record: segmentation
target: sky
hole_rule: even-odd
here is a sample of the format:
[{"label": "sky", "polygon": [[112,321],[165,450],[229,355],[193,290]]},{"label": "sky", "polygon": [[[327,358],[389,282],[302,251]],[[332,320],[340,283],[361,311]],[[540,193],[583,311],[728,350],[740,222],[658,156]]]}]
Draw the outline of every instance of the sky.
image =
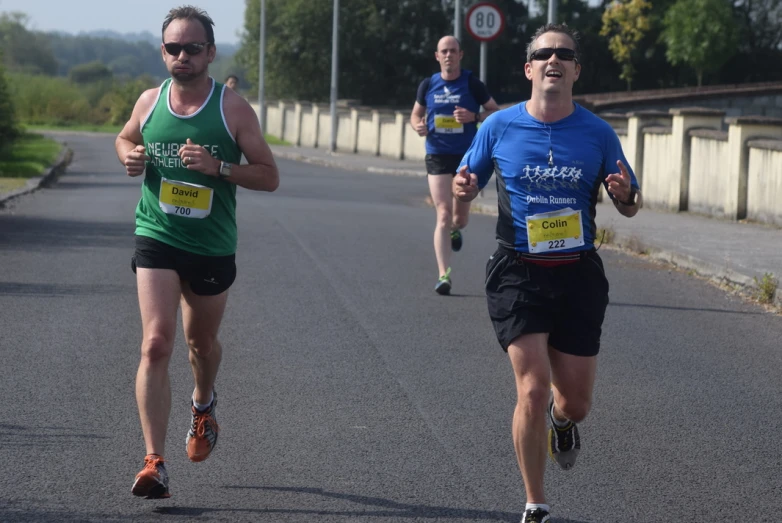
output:
[{"label": "sky", "polygon": [[166,2],[159,0],[134,0],[130,1],[106,0],[0,0],[0,12],[21,11],[30,17],[28,29],[43,31],[61,31],[73,34],[95,30],[112,30],[121,33],[134,33],[148,31],[155,35],[160,34],[163,20],[171,8],[186,4],[191,4],[206,10],[215,22],[215,39],[217,43],[239,44],[244,22],[245,0],[186,0]]}]

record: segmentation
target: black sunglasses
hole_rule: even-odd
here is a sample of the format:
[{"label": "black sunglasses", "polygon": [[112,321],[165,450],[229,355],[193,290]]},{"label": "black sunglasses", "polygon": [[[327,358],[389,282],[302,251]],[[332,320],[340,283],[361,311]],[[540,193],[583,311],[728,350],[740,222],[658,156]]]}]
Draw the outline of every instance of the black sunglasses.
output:
[{"label": "black sunglasses", "polygon": [[171,43],[163,43],[164,47],[167,53],[173,56],[177,56],[184,50],[188,55],[193,56],[200,54],[209,43],[208,41],[203,43],[189,43],[185,44]]},{"label": "black sunglasses", "polygon": [[565,48],[541,48],[534,51],[531,55],[531,60],[546,60],[550,59],[552,55],[556,54],[557,58],[564,61],[572,61],[576,59],[576,53],[573,49]]}]

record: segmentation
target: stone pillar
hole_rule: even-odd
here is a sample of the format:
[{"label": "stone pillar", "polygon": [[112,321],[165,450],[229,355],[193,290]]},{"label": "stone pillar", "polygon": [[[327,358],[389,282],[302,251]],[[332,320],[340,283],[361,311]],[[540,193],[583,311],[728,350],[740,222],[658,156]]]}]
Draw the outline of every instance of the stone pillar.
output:
[{"label": "stone pillar", "polygon": [[320,108],[318,104],[313,104],[312,107],[313,128],[314,136],[313,143],[313,147],[317,148],[319,145],[319,124]]},{"label": "stone pillar", "polygon": [[395,157],[398,159],[404,159],[405,133],[405,122],[406,118],[404,113],[397,111],[395,114],[395,123],[398,140],[398,152]]},{"label": "stone pillar", "polygon": [[350,108],[351,126],[351,146],[350,153],[356,154],[358,148],[358,137],[359,115],[359,111],[354,108]]},{"label": "stone pillar", "polygon": [[679,181],[678,206],[674,200],[671,210],[684,211],[688,209],[691,141],[689,130],[697,129],[722,130],[722,121],[725,115],[725,111],[703,108],[694,107],[690,108],[673,108],[668,111],[673,117],[672,127],[673,149],[670,153],[674,161],[674,173],[668,178]]},{"label": "stone pillar", "polygon": [[284,101],[279,101],[278,104],[280,116],[280,127],[278,139],[282,140],[286,139],[285,138],[286,110],[286,105]]},{"label": "stone pillar", "polygon": [[380,137],[381,131],[380,116],[380,112],[376,110],[372,110],[371,114],[372,116],[372,126],[374,134],[374,156],[380,156]]},{"label": "stone pillar", "polygon": [[667,112],[654,110],[642,110],[628,113],[627,146],[624,152],[626,157],[638,180],[639,185],[643,190],[643,169],[644,147],[644,137],[643,128],[650,126],[669,126],[671,117]]},{"label": "stone pillar", "polygon": [[293,143],[296,147],[301,145],[301,141],[302,113],[302,105],[300,102],[296,102],[294,106],[294,139]]},{"label": "stone pillar", "polygon": [[747,214],[747,189],[749,154],[747,143],[749,139],[768,138],[782,138],[782,118],[778,118],[758,116],[729,117],[726,121],[729,125],[728,137],[729,157],[728,168],[725,174],[729,179],[728,185],[732,190],[726,191],[724,208],[726,213],[726,217],[738,220],[746,218]]}]

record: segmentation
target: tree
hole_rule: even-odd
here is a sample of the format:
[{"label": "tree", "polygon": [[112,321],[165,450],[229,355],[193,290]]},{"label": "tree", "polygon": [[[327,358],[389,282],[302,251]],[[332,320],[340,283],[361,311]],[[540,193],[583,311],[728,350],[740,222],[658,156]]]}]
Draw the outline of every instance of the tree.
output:
[{"label": "tree", "polygon": [[38,33],[27,30],[28,16],[22,13],[15,12],[10,14],[0,13],[0,47],[4,52],[4,62],[9,71],[19,71],[52,75],[57,73],[58,65],[47,40],[42,33]]},{"label": "tree", "polygon": [[[2,60],[0,60],[0,153],[4,152],[7,148],[19,135],[19,131],[16,122],[16,114],[14,105],[9,91]],[[0,59],[4,53],[0,49]]]},{"label": "tree", "polygon": [[664,27],[661,37],[667,47],[666,56],[672,65],[685,64],[695,71],[698,86],[702,86],[704,73],[717,71],[736,53],[737,35],[732,8],[730,0],[678,0],[666,13],[664,19]]},{"label": "tree", "polygon": [[112,79],[112,71],[103,63],[99,61],[95,61],[93,62],[77,65],[71,68],[69,75],[70,80],[78,84],[87,84],[99,82],[108,81]]},{"label": "tree", "polygon": [[627,91],[632,90],[632,83],[636,70],[634,64],[634,57],[639,43],[650,29],[651,25],[647,12],[652,8],[651,3],[645,0],[616,0],[605,9],[602,18],[602,27],[600,32],[601,36],[609,37],[608,46],[616,61],[623,68],[620,77],[627,82]]}]

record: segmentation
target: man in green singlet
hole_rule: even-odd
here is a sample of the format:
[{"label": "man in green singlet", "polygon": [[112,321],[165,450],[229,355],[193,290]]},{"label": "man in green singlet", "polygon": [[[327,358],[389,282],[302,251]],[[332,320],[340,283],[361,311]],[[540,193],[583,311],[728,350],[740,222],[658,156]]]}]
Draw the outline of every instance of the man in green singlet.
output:
[{"label": "man in green singlet", "polygon": [[[217,337],[227,300],[228,290],[236,276],[235,255],[237,243],[236,210],[236,187],[272,192],[278,188],[280,178],[273,156],[263,137],[256,114],[246,100],[209,76],[208,68],[216,53],[212,19],[202,10],[188,5],[170,10],[162,26],[161,54],[171,76],[160,87],[145,91],[138,100],[129,120],[115,141],[116,151],[129,176],[145,175],[136,212],[136,246],[131,265],[136,274],[143,333],[135,390],[146,448],[144,466],[133,481],[132,494],[148,498],[169,497],[168,478],[163,454],[171,403],[168,366],[173,350],[179,305],[195,383],[191,406],[191,426],[185,442],[189,459],[197,463],[206,459],[216,444],[219,429],[215,416],[216,398],[213,387],[223,351]],[[248,163],[239,165],[243,154]]]}]

